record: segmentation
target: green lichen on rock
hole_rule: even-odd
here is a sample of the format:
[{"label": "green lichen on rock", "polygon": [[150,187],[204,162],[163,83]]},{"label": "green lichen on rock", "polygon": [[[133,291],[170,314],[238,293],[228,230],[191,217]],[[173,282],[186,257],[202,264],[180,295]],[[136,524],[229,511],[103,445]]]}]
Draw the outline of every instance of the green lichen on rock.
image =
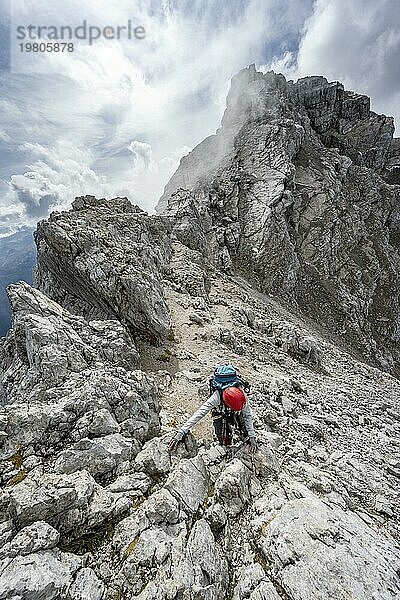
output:
[{"label": "green lichen on rock", "polygon": [[10,457],[9,458],[15,469],[20,469],[22,465],[23,461],[23,457],[19,450],[17,452]]},{"label": "green lichen on rock", "polygon": [[161,362],[168,362],[171,360],[172,352],[168,349],[167,348],[158,356],[157,360]]},{"label": "green lichen on rock", "polygon": [[24,480],[26,478],[27,474],[26,470],[22,469],[7,482],[6,486],[12,486],[17,484]]},{"label": "green lichen on rock", "polygon": [[139,508],[143,503],[146,499],[146,495],[140,495],[142,496],[138,496],[132,499],[131,504],[131,508],[135,510]]},{"label": "green lichen on rock", "polygon": [[167,336],[168,341],[173,342],[175,341],[175,334],[172,328],[171,328]]},{"label": "green lichen on rock", "polygon": [[123,600],[123,594],[120,588],[119,588],[112,592],[111,593],[111,590],[107,596],[107,600]]},{"label": "green lichen on rock", "polygon": [[130,556],[137,544],[140,536],[140,534],[138,534],[130,543],[127,547],[124,553],[124,558],[125,560]]}]

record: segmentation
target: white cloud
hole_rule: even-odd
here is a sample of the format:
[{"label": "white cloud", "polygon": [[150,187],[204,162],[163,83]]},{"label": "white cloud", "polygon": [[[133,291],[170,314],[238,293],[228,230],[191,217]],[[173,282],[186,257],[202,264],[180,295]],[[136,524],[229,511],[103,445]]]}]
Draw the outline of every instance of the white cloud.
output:
[{"label": "white cloud", "polygon": [[[141,11],[133,11],[131,2],[126,0],[110,3],[103,0],[88,0],[83,11],[81,2],[70,0],[60,8],[59,3],[49,4],[43,0],[15,1],[13,5],[13,23],[79,24],[83,19],[96,24],[125,24],[129,18],[145,25],[147,35],[144,41],[105,41],[92,45],[76,46],[74,53],[21,56],[7,82],[6,109],[0,118],[0,129],[13,140],[9,179],[14,193],[15,207],[23,208],[28,220],[34,212],[44,213],[47,203],[67,206],[75,193],[83,193],[88,189],[112,196],[125,194],[150,211],[156,203],[165,184],[177,166],[181,155],[217,129],[224,107],[225,95],[230,77],[253,60],[267,42],[278,35],[268,8],[279,6],[278,0],[238,0],[205,4],[203,0],[151,2],[137,3]],[[41,158],[34,149],[39,141]],[[70,169],[75,155],[79,164]],[[142,152],[146,147],[149,151],[146,157]]]},{"label": "white cloud", "polygon": [[399,128],[400,121],[400,2],[396,0],[329,0],[317,0],[312,14],[305,24],[298,53],[289,52],[277,58],[272,64],[273,68],[281,71],[289,77],[295,79],[309,75],[323,75],[332,80],[340,80],[348,89],[369,95],[372,101],[372,109],[379,113],[383,113],[394,117]]},{"label": "white cloud", "polygon": [[16,195],[26,214],[27,220],[30,224],[39,218],[45,217],[50,210],[66,208],[76,195],[88,193],[100,193],[105,182],[89,167],[93,159],[90,150],[77,149],[72,142],[59,140],[54,146],[46,147],[36,143],[27,143],[20,147],[20,151],[28,153],[30,159],[35,158],[34,162],[28,165],[28,170],[22,174],[11,175],[10,188]]},{"label": "white cloud", "polygon": [[[20,56],[19,69],[4,77],[0,105],[0,174],[9,184],[0,197],[0,224],[32,222],[53,207],[68,207],[75,194],[94,193],[108,197],[126,195],[147,210],[152,210],[182,156],[219,126],[230,78],[241,68],[253,62],[264,63],[274,54],[276,69],[294,77],[319,73],[331,79],[340,79],[348,86],[372,96],[374,108],[387,112],[398,110],[399,61],[398,30],[400,1],[382,0],[375,9],[372,0],[288,0],[284,3],[279,0],[171,0],[133,2],[129,0],[88,0],[83,7],[80,0],[50,3],[40,0],[13,0],[13,24],[80,24],[84,18],[92,24],[123,25],[129,18],[146,26],[146,40],[103,41],[92,45],[77,45],[73,53]],[[298,55],[296,44],[301,38]]]},{"label": "white cloud", "polygon": [[128,148],[133,155],[134,164],[134,168],[140,171],[148,170],[150,168],[152,157],[152,150],[150,144],[134,140],[129,144]]}]

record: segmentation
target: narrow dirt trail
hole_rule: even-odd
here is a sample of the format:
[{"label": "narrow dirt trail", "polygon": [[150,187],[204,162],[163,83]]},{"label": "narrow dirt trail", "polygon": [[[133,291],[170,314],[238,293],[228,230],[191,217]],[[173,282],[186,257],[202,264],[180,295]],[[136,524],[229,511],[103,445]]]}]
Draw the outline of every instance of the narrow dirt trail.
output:
[{"label": "narrow dirt trail", "polygon": [[[155,376],[159,387],[162,422],[166,431],[181,425],[208,396],[208,380],[217,364],[232,362],[252,385],[251,402],[256,432],[262,437],[268,431],[281,437],[282,444],[277,454],[284,470],[288,464],[289,472],[299,480],[313,481],[317,487],[324,477],[338,478],[342,491],[363,515],[365,510],[375,511],[381,493],[385,496],[396,496],[396,479],[385,475],[398,449],[397,432],[398,423],[393,413],[400,390],[400,383],[391,376],[360,362],[326,339],[317,328],[310,330],[310,325],[272,299],[254,290],[240,279],[212,277],[208,302],[171,287],[165,288],[174,337],[164,346],[144,355],[145,368]],[[267,332],[272,328],[281,327],[296,331],[305,338],[312,337],[322,356],[322,369],[316,368],[277,345],[276,336]],[[215,440],[211,418],[207,417],[194,427],[193,432],[198,442]],[[387,518],[378,515],[383,525]],[[303,394],[296,391],[297,383]]]},{"label": "narrow dirt trail", "polygon": [[[275,358],[265,353],[262,363],[254,357],[250,360],[242,352],[238,353],[234,345],[225,344],[220,340],[221,332],[230,331],[236,326],[232,316],[232,308],[245,305],[248,301],[247,295],[239,285],[214,279],[211,287],[208,306],[202,298],[192,298],[187,295],[170,289],[166,289],[166,299],[169,307],[173,333],[173,340],[164,348],[153,349],[145,355],[143,365],[156,376],[160,391],[160,403],[163,410],[164,424],[179,425],[209,396],[208,381],[216,365],[226,363],[235,365],[243,376],[250,381],[261,380],[268,384],[275,377],[284,377],[284,370],[277,367]],[[206,418],[195,426],[193,432],[199,438],[213,438],[212,419]],[[159,371],[166,371],[168,375]]]}]

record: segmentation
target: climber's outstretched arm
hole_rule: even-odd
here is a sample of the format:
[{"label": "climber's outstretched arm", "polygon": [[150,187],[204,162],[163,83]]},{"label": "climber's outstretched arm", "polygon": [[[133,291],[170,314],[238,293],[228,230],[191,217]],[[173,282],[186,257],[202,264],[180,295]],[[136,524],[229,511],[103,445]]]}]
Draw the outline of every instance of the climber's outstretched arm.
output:
[{"label": "climber's outstretched arm", "polygon": [[218,406],[220,402],[220,397],[218,391],[215,391],[210,397],[176,432],[169,445],[169,449],[172,450],[176,448],[178,444],[181,440],[197,422],[201,420],[205,416],[214,408]]}]

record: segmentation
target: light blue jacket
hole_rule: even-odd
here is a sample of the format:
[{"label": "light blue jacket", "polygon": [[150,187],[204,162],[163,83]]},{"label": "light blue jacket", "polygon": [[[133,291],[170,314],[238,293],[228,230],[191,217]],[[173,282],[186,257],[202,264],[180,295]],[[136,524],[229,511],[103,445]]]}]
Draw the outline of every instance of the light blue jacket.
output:
[{"label": "light blue jacket", "polygon": [[[219,392],[216,390],[190,418],[178,429],[177,434],[181,433],[182,437],[188,433],[191,428],[214,408],[219,406],[221,401]],[[249,437],[255,437],[252,416],[247,397],[246,398],[246,402],[241,412],[245,425],[247,433]]]}]

